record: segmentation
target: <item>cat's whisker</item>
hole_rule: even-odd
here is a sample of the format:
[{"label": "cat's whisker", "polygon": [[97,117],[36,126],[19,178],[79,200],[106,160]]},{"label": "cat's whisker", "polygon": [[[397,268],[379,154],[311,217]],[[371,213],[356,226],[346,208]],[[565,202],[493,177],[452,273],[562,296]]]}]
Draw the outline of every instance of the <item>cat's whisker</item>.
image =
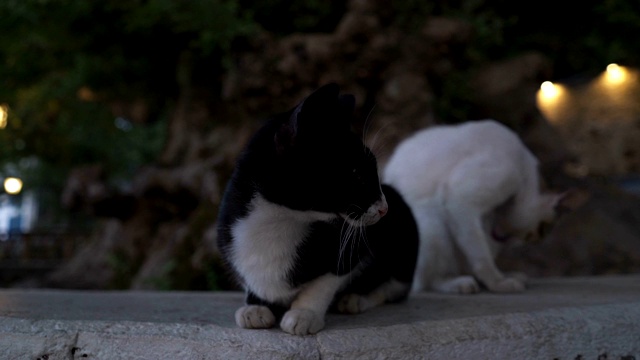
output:
[{"label": "cat's whisker", "polygon": [[[347,245],[351,246],[350,247],[349,260],[349,267],[352,268],[353,266],[352,262],[354,253],[358,255],[357,261],[360,262],[361,261],[359,248],[360,242],[364,239],[365,246],[370,250],[368,243],[366,240],[366,235],[364,221],[362,218],[355,220],[344,220],[348,227],[347,232],[348,236],[341,240],[341,251],[340,258],[342,258]],[[350,215],[354,213],[354,212],[348,214]]]},{"label": "cat's whisker", "polygon": [[[347,220],[352,213],[349,213],[343,223],[340,234],[340,242],[338,264],[340,270],[340,264],[344,264],[344,257],[347,246],[351,243],[351,253],[353,253],[353,245],[355,237],[354,235],[357,231],[357,227],[353,226],[351,221]],[[349,266],[351,266],[351,262],[352,256],[349,256]],[[345,224],[346,226],[346,232],[345,229]]]},{"label": "cat's whisker", "polygon": [[380,136],[383,130],[389,126],[390,126],[390,122],[386,122],[376,130],[376,132],[373,137],[371,141],[368,145],[370,150],[374,155],[378,156],[380,152],[380,148],[381,149],[387,144],[381,143],[379,142]]},{"label": "cat's whisker", "polygon": [[[352,230],[352,235],[350,239],[351,243],[350,241],[351,251],[350,262],[354,260],[353,257],[354,252],[358,255],[358,251],[353,250],[358,248],[357,247],[360,234],[359,234],[361,229],[360,225],[361,221],[358,219],[359,220],[355,220],[355,223],[351,223],[350,226]],[[350,263],[350,266],[353,267],[353,264]],[[358,261],[360,260],[358,256]]]},{"label": "cat's whisker", "polygon": [[371,115],[376,106],[376,104],[374,104],[369,111],[365,119],[362,134],[362,142],[366,147],[366,142],[367,134],[373,123]]},{"label": "cat's whisker", "polygon": [[[354,229],[354,235],[351,245],[352,255],[354,251],[354,248],[359,245],[360,229],[359,223],[358,225],[352,225]],[[356,254],[358,254],[358,259],[356,260],[360,261],[359,251],[358,253],[356,250]]]},{"label": "cat's whisker", "polygon": [[[364,210],[361,206],[355,204],[351,204],[350,207],[361,212]],[[352,211],[347,215],[351,215],[355,213],[356,213],[356,211]]]},{"label": "cat's whisker", "polygon": [[[347,242],[348,244],[349,232],[351,231],[349,222],[345,219],[343,222],[340,232],[340,243],[338,252],[338,259],[337,263],[338,271],[339,273],[343,259],[344,252],[346,248]],[[345,229],[345,224],[346,226],[346,232]]]},{"label": "cat's whisker", "polygon": [[[345,255],[346,247],[350,245],[350,251],[348,256],[349,264],[349,268],[353,268],[352,262],[354,253],[358,254],[357,262],[361,262],[359,251],[355,251],[359,248],[360,241],[364,236],[364,220],[360,219],[354,220],[345,220],[343,224],[343,228],[341,232],[341,243],[340,248],[339,263],[343,264],[345,260]],[[344,223],[347,227],[346,233],[344,230]],[[356,212],[350,212],[347,216],[354,214]],[[365,244],[368,246],[365,239]],[[354,206],[359,208],[358,206],[354,205]]]},{"label": "cat's whisker", "polygon": [[[351,251],[349,259],[350,263],[349,264],[352,269],[353,267],[353,263],[352,265],[353,260],[354,250],[356,248],[357,236],[357,227],[353,227],[354,231],[354,235],[350,244],[351,250]],[[359,261],[359,255],[357,260]]]},{"label": "cat's whisker", "polygon": [[361,220],[358,229],[359,232],[358,241],[363,243],[371,255],[373,255],[373,253],[369,245],[367,237],[366,226],[364,225],[364,221]]}]

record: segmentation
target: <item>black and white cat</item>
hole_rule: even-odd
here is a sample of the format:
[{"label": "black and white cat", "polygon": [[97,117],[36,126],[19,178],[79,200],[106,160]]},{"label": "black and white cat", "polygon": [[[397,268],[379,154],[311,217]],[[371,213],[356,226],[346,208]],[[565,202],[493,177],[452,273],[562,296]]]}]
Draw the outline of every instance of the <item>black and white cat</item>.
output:
[{"label": "black and white cat", "polygon": [[350,129],[355,103],[353,95],[339,95],[339,85],[329,84],[318,89],[291,110],[273,117],[254,135],[237,161],[235,169],[225,191],[218,219],[218,245],[227,264],[246,291],[246,305],[238,309],[235,315],[236,323],[242,328],[270,328],[280,321],[280,327],[288,333],[300,335],[316,333],[324,327],[325,313],[331,308],[344,313],[358,313],[382,304],[404,300],[409,293],[417,256],[418,244],[417,227],[410,210],[401,197],[393,188],[379,183],[376,157]]}]

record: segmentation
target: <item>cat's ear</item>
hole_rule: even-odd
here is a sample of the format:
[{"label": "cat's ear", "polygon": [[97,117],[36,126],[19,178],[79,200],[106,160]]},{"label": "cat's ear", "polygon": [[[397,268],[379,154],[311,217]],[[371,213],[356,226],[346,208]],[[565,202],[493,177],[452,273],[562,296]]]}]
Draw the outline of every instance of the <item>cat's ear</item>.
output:
[{"label": "cat's ear", "polygon": [[560,215],[566,213],[571,212],[584,205],[591,197],[591,192],[585,189],[573,188],[565,191],[557,196],[554,207],[556,214]]},{"label": "cat's ear", "polygon": [[321,87],[306,98],[298,107],[294,112],[291,120],[297,122],[299,127],[307,127],[315,131],[325,129],[331,131],[337,127],[347,129],[350,125],[350,120],[355,108],[355,97],[350,94],[339,95],[340,90],[338,85],[334,83],[330,83]]},{"label": "cat's ear", "polygon": [[552,223],[557,215],[557,209],[564,194],[552,193],[544,193],[540,195],[538,208],[539,217],[542,222],[547,222]]},{"label": "cat's ear", "polygon": [[276,150],[278,154],[282,154],[288,149],[294,146],[295,144],[297,129],[297,123],[290,120],[292,117],[297,116],[299,106],[293,112],[289,121],[283,123],[277,131],[274,137],[274,142]]},{"label": "cat's ear", "polygon": [[335,99],[338,97],[339,89],[336,84],[329,84],[320,88],[307,97],[302,101],[291,111],[287,121],[283,122],[275,135],[274,140],[277,152],[281,154],[295,145],[297,137],[299,133],[302,120],[302,112],[313,114],[322,110],[322,104],[327,102],[327,99]]},{"label": "cat's ear", "polygon": [[282,153],[295,144],[300,132],[317,133],[321,133],[323,129],[331,128],[330,124],[340,119],[347,113],[352,113],[355,106],[355,99],[350,95],[345,95],[339,96],[339,86],[334,83],[330,83],[319,88],[307,97],[292,110],[287,121],[283,123],[276,133],[274,140],[278,153]]},{"label": "cat's ear", "polygon": [[300,103],[298,107],[299,107],[301,111],[315,113],[319,112],[323,112],[327,110],[327,105],[329,104],[333,105],[339,97],[339,86],[335,83],[330,83],[320,87],[312,93]]},{"label": "cat's ear", "polygon": [[341,112],[345,115],[350,116],[354,113],[355,109],[355,96],[351,94],[343,94],[345,95],[340,95],[339,100],[340,108]]},{"label": "cat's ear", "polygon": [[343,108],[349,106],[349,102],[348,97],[343,100],[343,96],[339,96],[339,86],[334,83],[330,83],[319,88],[302,101],[293,113],[290,121],[297,123],[298,128],[305,128],[316,131],[319,129],[327,129],[334,125],[339,123],[339,119],[344,115]]},{"label": "cat's ear", "polygon": [[[339,95],[339,86],[335,83],[330,83],[318,89],[300,104],[305,112],[312,112],[320,114],[329,113],[335,109],[342,115],[352,115],[355,109],[355,96],[351,94],[347,94]],[[337,103],[337,110],[335,107]]]},{"label": "cat's ear", "polygon": [[585,204],[590,199],[590,195],[589,191],[573,188],[561,193],[550,193],[542,194],[540,199],[541,215],[542,220],[550,222],[557,217],[566,213],[571,212]]}]

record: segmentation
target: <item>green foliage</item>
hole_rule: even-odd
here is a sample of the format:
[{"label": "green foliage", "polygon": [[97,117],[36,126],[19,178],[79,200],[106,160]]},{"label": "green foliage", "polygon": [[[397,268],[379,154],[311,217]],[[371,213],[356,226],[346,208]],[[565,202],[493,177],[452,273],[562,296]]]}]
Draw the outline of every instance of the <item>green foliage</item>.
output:
[{"label": "green foliage", "polygon": [[314,0],[306,1],[264,0],[239,0],[241,6],[260,26],[266,30],[279,35],[287,35],[296,32],[332,32],[346,10],[346,1],[342,0]]},{"label": "green foliage", "polygon": [[4,15],[0,27],[3,35],[0,39],[0,49],[5,66],[0,70],[1,79],[8,84],[0,90],[0,97],[5,101],[11,101],[8,97],[15,89],[44,81],[61,81],[75,92],[78,85],[84,85],[112,96],[139,95],[148,92],[168,91],[174,84],[176,62],[182,52],[189,51],[210,62],[212,67],[219,66],[222,57],[228,53],[234,38],[249,35],[255,28],[252,21],[239,13],[237,3],[233,1],[213,0],[197,0],[187,1],[158,0],[110,1],[94,2],[25,0],[0,3],[0,12]]},{"label": "green foliage", "polygon": [[411,13],[403,15],[401,11],[399,16],[425,20],[429,16],[443,16],[460,18],[471,24],[474,30],[474,38],[469,47],[471,59],[484,60],[501,59],[524,51],[535,50],[541,51],[553,61],[559,76],[567,76],[582,72],[600,71],[610,62],[619,62],[623,64],[635,66],[639,65],[640,44],[633,37],[640,29],[640,2],[617,0],[587,0],[561,7],[557,1],[547,0],[525,1],[495,0],[450,0],[433,3],[412,0],[395,6]]},{"label": "green foliage", "polygon": [[[162,0],[105,1],[37,0],[8,0],[0,2],[0,104],[7,104],[10,110],[7,127],[0,130],[0,177],[11,174],[21,176],[29,186],[46,185],[59,191],[70,168],[87,163],[102,163],[115,178],[128,178],[139,165],[153,161],[164,142],[168,112],[177,94],[178,63],[187,53],[193,61],[187,66],[199,66],[209,72],[208,79],[218,78],[230,56],[231,45],[236,38],[250,35],[256,27],[251,19],[241,13],[235,0],[198,0],[184,1]],[[128,103],[137,99],[150,105],[150,117],[147,124],[135,124],[126,119],[117,119],[111,109],[114,103]],[[82,99],[81,90],[90,93]],[[202,71],[193,77],[203,77]],[[32,159],[24,166],[24,159]]]},{"label": "green foliage", "polygon": [[497,18],[511,19],[502,30],[503,42],[491,47],[487,47],[485,51],[497,58],[528,50],[536,50],[542,52],[553,61],[556,76],[560,78],[573,76],[582,73],[593,73],[602,71],[609,62],[616,62],[626,65],[639,66],[640,45],[633,36],[640,30],[640,2],[617,0],[588,0],[566,6],[560,6],[557,1],[546,0],[519,2],[504,0],[486,1],[484,8],[491,8]]}]

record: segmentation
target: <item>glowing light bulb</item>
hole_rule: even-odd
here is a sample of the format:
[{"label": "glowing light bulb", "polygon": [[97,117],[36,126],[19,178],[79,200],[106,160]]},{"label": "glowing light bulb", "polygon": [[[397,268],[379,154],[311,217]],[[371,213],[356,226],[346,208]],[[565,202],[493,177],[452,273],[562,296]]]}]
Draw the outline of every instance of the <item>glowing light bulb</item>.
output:
[{"label": "glowing light bulb", "polygon": [[552,82],[550,81],[546,81],[542,83],[540,88],[541,96],[546,99],[553,99],[557,98],[560,92],[560,90],[558,86]]},{"label": "glowing light bulb", "polygon": [[607,81],[613,84],[617,84],[622,82],[626,80],[627,75],[627,71],[622,67],[617,64],[613,63],[607,66],[606,71],[606,77]]},{"label": "glowing light bulb", "polygon": [[556,84],[550,81],[544,81],[541,85],[536,95],[537,105],[540,110],[550,122],[560,122],[562,118],[561,114],[567,103],[567,88],[560,84]]},{"label": "glowing light bulb", "polygon": [[4,129],[5,128],[7,124],[8,112],[8,107],[5,105],[0,105],[0,129]]},{"label": "glowing light bulb", "polygon": [[7,193],[13,195],[20,193],[22,189],[23,183],[20,179],[13,177],[9,177],[4,180],[4,188]]}]

